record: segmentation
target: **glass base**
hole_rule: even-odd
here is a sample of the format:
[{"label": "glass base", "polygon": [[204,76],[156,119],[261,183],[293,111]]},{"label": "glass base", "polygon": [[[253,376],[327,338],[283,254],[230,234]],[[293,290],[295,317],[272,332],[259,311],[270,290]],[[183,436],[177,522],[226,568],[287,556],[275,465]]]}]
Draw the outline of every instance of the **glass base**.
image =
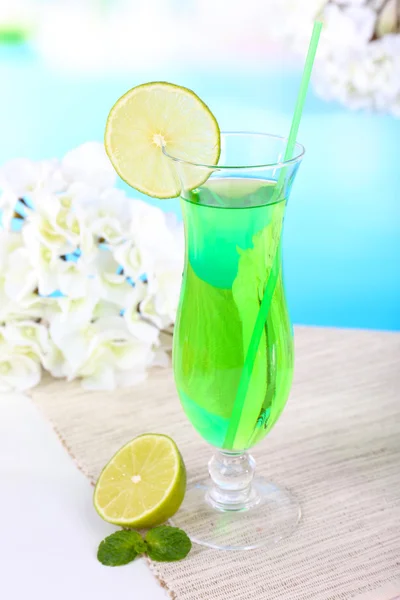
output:
[{"label": "glass base", "polygon": [[251,499],[246,508],[232,509],[220,508],[212,499],[212,486],[210,480],[194,484],[188,487],[182,506],[170,521],[172,525],[182,528],[189,536],[193,543],[217,549],[230,550],[247,550],[274,545],[281,540],[291,535],[300,520],[301,510],[298,502],[289,491],[274,484],[260,477],[254,477],[252,484]]}]

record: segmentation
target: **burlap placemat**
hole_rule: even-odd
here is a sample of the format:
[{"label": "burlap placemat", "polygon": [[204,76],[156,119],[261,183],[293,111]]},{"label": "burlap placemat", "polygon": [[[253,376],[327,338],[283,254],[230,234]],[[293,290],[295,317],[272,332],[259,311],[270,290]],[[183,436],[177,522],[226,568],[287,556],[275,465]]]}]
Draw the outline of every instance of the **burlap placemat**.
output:
[{"label": "burlap placemat", "polygon": [[[293,490],[300,500],[303,512],[301,525],[293,536],[272,549],[243,552],[225,552],[195,547],[187,559],[178,563],[152,564],[153,570],[173,598],[180,600],[346,600],[382,588],[389,583],[396,588],[400,569],[400,334],[393,333],[305,328],[296,328],[296,376],[290,400],[278,424],[266,440],[254,449],[259,471]],[[33,399],[51,421],[70,453],[93,482],[102,467],[119,447],[137,434],[148,431],[163,432],[172,436],[181,448],[191,481],[204,476],[211,450],[197,435],[186,418],[178,401],[170,371],[158,370],[153,372],[149,380],[134,389],[109,393],[91,393],[82,391],[79,384],[48,380],[33,392]]]}]

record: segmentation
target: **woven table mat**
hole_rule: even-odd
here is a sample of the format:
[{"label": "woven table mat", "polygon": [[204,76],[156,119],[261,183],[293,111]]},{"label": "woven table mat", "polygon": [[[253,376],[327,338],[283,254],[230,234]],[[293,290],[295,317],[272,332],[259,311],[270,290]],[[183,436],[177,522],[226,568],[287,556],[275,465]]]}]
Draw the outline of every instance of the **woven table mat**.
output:
[{"label": "woven table mat", "polygon": [[[187,559],[177,563],[152,563],[152,569],[171,597],[180,600],[345,600],[356,597],[370,597],[370,591],[399,585],[400,575],[400,333],[298,327],[295,331],[296,349],[295,381],[288,404],[276,427],[252,452],[256,459],[258,472],[291,489],[301,501],[303,519],[294,535],[273,548],[242,552],[224,552],[195,546]],[[184,457],[190,482],[205,477],[212,449],[198,436],[187,419],[178,401],[171,370],[154,370],[147,381],[133,389],[110,392],[85,392],[78,384],[48,379],[32,392],[33,399],[53,425],[70,454],[93,482],[115,451],[136,435],[145,432],[166,433],[175,439]],[[386,600],[391,596],[376,596],[377,600]]]}]

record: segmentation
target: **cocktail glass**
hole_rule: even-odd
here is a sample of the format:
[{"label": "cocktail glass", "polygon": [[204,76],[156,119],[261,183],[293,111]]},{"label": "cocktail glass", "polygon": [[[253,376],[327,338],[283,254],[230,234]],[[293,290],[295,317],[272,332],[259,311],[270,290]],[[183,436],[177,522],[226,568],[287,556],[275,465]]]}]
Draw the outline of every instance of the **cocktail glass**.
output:
[{"label": "cocktail glass", "polygon": [[[282,272],[282,236],[284,215],[291,188],[305,150],[298,143],[290,160],[284,160],[287,139],[260,133],[226,133],[221,135],[221,156],[218,166],[194,164],[165,152],[180,181],[182,209],[186,239],[185,263],[178,314],[174,332],[173,363],[176,386],[184,411],[197,432],[216,449],[209,463],[209,479],[202,481],[194,481],[189,485],[183,505],[172,522],[186,531],[194,542],[215,548],[232,549],[250,549],[274,543],[292,533],[300,517],[299,503],[287,490],[255,474],[255,461],[247,451],[263,439],[277,421],[286,403],[291,388],[294,356],[292,329],[287,307]],[[188,189],[186,181],[193,180],[193,169],[203,184],[195,189]]]}]

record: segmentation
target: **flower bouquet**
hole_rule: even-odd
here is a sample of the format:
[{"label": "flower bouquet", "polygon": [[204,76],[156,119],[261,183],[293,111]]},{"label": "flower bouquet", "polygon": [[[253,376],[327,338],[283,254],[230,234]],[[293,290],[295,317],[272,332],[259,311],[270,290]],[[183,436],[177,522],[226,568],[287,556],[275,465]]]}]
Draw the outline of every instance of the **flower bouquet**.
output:
[{"label": "flower bouquet", "polygon": [[55,377],[79,378],[85,388],[111,390],[119,386],[129,386],[144,379],[151,365],[168,366],[172,326],[175,319],[183,265],[183,237],[181,228],[171,216],[141,200],[128,198],[124,191],[115,187],[115,173],[101,143],[87,143],[68,153],[62,160],[33,161],[22,159],[9,160],[0,170],[0,391],[25,390],[39,383],[43,369]]},{"label": "flower bouquet", "polygon": [[315,77],[316,91],[327,100],[335,99],[354,109],[368,109],[390,113],[400,117],[400,0],[303,0],[271,0],[269,25],[271,34],[282,39],[296,49],[302,49],[306,44],[313,20],[319,18],[323,20],[324,25]]}]

